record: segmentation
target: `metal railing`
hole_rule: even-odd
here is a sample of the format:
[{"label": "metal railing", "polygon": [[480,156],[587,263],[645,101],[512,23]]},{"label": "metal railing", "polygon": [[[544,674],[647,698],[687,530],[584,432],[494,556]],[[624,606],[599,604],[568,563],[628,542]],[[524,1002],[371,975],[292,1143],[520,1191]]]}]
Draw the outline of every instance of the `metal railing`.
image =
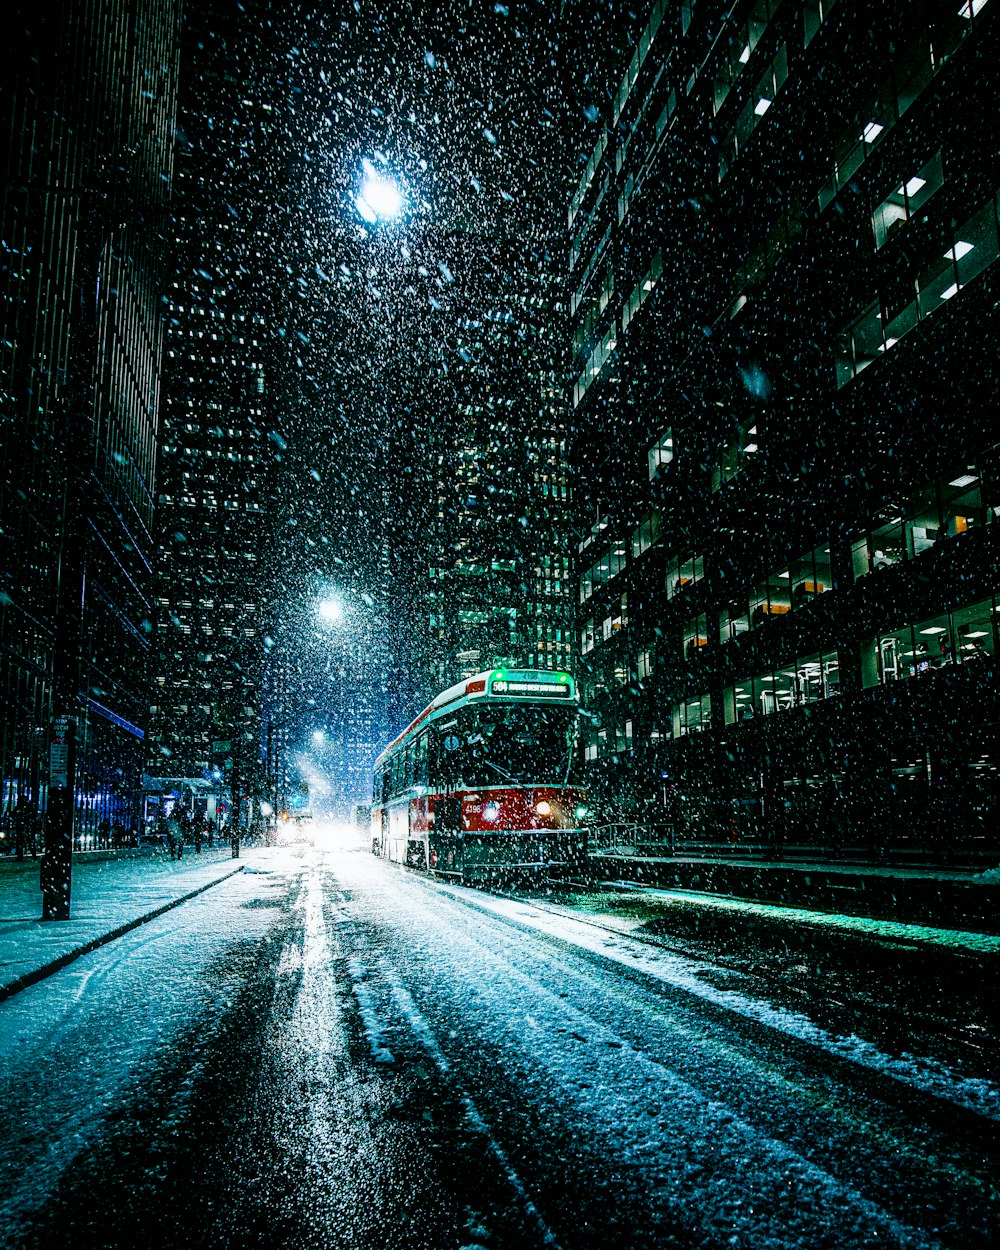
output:
[{"label": "metal railing", "polygon": [[594,826],[588,831],[588,846],[591,853],[609,853],[620,852],[638,854],[660,854],[673,855],[675,848],[675,826],[671,823],[618,822]]}]

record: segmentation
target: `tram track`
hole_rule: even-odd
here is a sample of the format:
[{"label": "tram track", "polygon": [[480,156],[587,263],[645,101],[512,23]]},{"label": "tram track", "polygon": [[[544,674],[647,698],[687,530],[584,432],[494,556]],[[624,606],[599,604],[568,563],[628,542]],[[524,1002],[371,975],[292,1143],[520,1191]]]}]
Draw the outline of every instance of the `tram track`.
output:
[{"label": "tram track", "polygon": [[[492,1135],[512,1157],[533,1201],[563,1244],[577,1244],[565,1225],[565,1193],[548,1160],[566,1122],[579,1125],[572,1138],[576,1149],[601,1125],[600,1136],[618,1142],[614,1122],[628,1124],[629,1151],[614,1171],[635,1201],[668,1203],[676,1239],[658,1244],[701,1245],[696,1228],[681,1227],[669,1192],[655,1196],[644,1188],[681,1166],[673,1142],[691,1123],[711,1124],[711,1138],[723,1143],[723,1193],[739,1173],[738,1189],[746,1193],[756,1184],[742,1169],[749,1158],[766,1175],[789,1173],[828,1204],[844,1202],[897,1246],[954,1244],[919,1231],[928,1217],[917,1207],[886,1202],[883,1195],[899,1183],[910,1195],[933,1191],[927,1207],[939,1208],[946,1225],[969,1225],[961,1210],[980,1203],[975,1186],[997,1161],[996,1122],[939,1095],[934,1097],[800,1036],[770,1025],[643,967],[629,967],[612,952],[569,940],[564,932],[540,929],[538,919],[562,921],[560,909],[510,893],[490,895],[437,882],[424,874],[396,869],[420,889],[389,890],[390,909],[406,913],[405,938],[380,903],[368,902],[358,914],[366,949],[378,948],[381,966],[371,965],[399,1044],[420,1053],[434,1069],[442,1097],[450,1101],[468,1091]],[[522,1102],[542,1098],[551,1122],[527,1156],[524,1151]],[[655,1106],[669,1128],[649,1136],[644,1127]],[[669,945],[658,941],[642,944],[656,956],[672,957]],[[591,924],[589,934],[623,940],[610,926]],[[962,1247],[988,1244],[977,1231]],[[433,1048],[445,1056],[447,1070],[434,1063]],[[397,977],[406,992],[402,997],[390,987]],[[592,1162],[580,1156],[581,1177]],[[406,1017],[410,1001],[419,1015]],[[587,1202],[586,1183],[577,1200]]]},{"label": "tram track", "polygon": [[[614,966],[619,973],[647,988],[681,992],[700,1000],[706,1007],[764,1029],[792,1046],[823,1055],[825,1063],[855,1074],[862,1073],[871,1091],[896,1106],[909,1105],[915,1096],[922,1100],[921,1116],[929,1123],[945,1127],[958,1116],[964,1134],[991,1151],[999,1151],[1000,1089],[994,1081],[967,1077],[936,1060],[907,1053],[900,1057],[886,1053],[878,1046],[855,1035],[842,1038],[819,1026],[805,1013],[775,1006],[764,998],[713,985],[712,972],[731,977],[739,971],[713,962],[703,953],[651,934],[634,933],[549,903],[507,891],[479,891],[477,899],[468,888],[437,881],[427,873],[405,867],[408,872],[472,910],[498,919],[497,909],[484,904],[484,899],[497,898],[517,908],[530,908],[559,922],[559,933],[547,932],[515,915],[503,914],[501,918],[513,927],[552,940]],[[609,948],[574,940],[565,930],[566,922],[614,940]],[[665,967],[629,955],[629,945],[650,950],[669,964]]]}]

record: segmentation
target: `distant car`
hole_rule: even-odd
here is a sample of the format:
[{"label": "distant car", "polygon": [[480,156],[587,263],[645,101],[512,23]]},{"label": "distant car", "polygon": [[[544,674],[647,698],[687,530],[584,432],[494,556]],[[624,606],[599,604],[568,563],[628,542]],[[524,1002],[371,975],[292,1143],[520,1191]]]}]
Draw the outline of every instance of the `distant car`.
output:
[{"label": "distant car", "polygon": [[309,823],[313,821],[313,813],[309,810],[304,810],[295,814],[294,819],[299,823]]}]

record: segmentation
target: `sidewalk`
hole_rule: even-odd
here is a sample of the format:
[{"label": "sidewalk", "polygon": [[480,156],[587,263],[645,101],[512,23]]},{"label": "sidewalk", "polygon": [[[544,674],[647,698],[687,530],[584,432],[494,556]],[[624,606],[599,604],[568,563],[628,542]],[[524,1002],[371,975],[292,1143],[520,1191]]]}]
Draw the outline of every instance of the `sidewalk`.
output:
[{"label": "sidewalk", "polygon": [[607,852],[592,856],[591,875],[601,880],[617,880],[668,889],[677,889],[893,921],[1000,935],[1000,873],[937,867],[884,866],[817,861],[769,861],[701,856],[650,857]]},{"label": "sidewalk", "polygon": [[159,853],[130,854],[120,858],[74,856],[70,921],[42,923],[39,861],[16,862],[8,859],[0,862],[0,1001],[83,954],[242,869],[247,860],[233,860],[228,846],[204,850],[198,855],[186,847],[184,859],[175,862]]}]

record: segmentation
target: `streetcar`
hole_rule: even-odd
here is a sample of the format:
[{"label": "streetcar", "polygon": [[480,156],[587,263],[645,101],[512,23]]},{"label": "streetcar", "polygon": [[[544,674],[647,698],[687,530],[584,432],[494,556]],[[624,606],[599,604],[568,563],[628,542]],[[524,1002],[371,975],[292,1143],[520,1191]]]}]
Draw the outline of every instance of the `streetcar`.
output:
[{"label": "streetcar", "polygon": [[577,687],[569,672],[498,668],[477,674],[441,692],[379,756],[374,767],[372,815],[372,851],[387,859],[471,883],[507,875],[561,875],[580,867],[586,856],[585,794],[574,779],[579,711]]}]

